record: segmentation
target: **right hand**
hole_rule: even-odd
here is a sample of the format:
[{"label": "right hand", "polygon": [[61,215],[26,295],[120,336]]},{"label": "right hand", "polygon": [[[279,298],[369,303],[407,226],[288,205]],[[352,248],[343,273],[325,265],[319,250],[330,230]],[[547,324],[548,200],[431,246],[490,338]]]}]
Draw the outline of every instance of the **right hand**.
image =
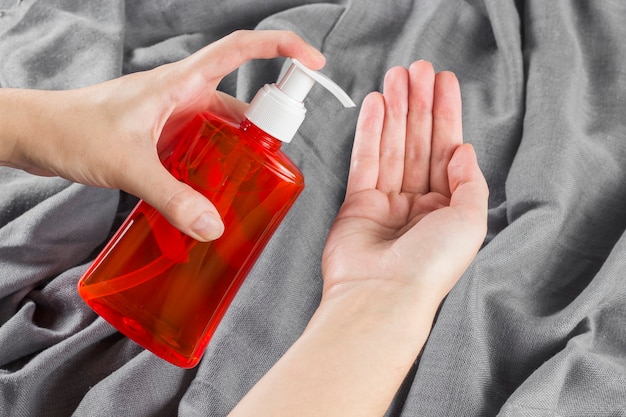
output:
[{"label": "right hand", "polygon": [[30,104],[15,115],[23,118],[27,129],[19,128],[20,136],[13,141],[10,156],[3,163],[38,175],[57,176],[85,184],[124,190],[141,198],[161,212],[175,227],[198,240],[207,241],[219,237],[223,231],[223,225],[218,212],[211,202],[189,186],[176,180],[160,163],[157,146],[162,147],[175,140],[174,133],[195,114],[206,110],[236,121],[242,120],[246,104],[215,90],[222,78],[247,61],[257,58],[294,57],[313,69],[320,69],[326,63],[323,55],[294,33],[282,31],[237,31],[209,45],[183,60],[81,89],[61,91],[16,90],[8,93],[14,95],[14,100]]}]

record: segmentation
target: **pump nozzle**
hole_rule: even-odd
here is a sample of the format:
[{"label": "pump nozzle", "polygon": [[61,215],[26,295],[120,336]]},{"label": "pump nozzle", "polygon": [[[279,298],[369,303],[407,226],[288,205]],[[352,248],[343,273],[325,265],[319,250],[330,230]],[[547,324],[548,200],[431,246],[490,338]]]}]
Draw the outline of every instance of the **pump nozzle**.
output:
[{"label": "pump nozzle", "polygon": [[290,58],[285,63],[283,72],[279,78],[278,84],[278,88],[294,99],[302,102],[309,92],[316,81],[330,92],[346,107],[355,107],[355,103],[351,99],[340,87],[325,75],[307,68],[296,59]]},{"label": "pump nozzle", "polygon": [[291,59],[286,62],[277,84],[266,84],[256,95],[244,115],[258,127],[272,136],[285,142],[290,142],[304,119],[306,112],[303,102],[313,86],[317,82],[329,91],[346,107],[355,107],[355,103],[350,98],[342,89],[325,75],[307,68],[295,59]]}]

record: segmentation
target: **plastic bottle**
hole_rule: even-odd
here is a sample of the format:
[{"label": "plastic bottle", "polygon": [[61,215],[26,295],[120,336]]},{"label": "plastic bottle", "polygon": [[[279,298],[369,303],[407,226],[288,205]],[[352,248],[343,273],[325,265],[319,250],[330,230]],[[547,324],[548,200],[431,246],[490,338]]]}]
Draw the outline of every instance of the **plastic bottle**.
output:
[{"label": "plastic bottle", "polygon": [[281,150],[281,142],[290,142],[305,117],[304,98],[317,81],[330,91],[347,107],[355,106],[349,97],[329,79],[291,59],[278,83],[264,86],[253,99],[239,127],[208,113],[200,114],[182,131],[178,145],[163,163],[176,178],[189,184],[209,198],[219,211],[225,226],[224,234],[214,242],[203,243],[186,236],[172,226],[150,205],[141,200],[120,228],[79,281],[78,292],[90,307],[125,335],[163,359],[184,368],[194,367],[199,361],[209,341],[240,286],[269,239],[304,188],[304,176]]}]

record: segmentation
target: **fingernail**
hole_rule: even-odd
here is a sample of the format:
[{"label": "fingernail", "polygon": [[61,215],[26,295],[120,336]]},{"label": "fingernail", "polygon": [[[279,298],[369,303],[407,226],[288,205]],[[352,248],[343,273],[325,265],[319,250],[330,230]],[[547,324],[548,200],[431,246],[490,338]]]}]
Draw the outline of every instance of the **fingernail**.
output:
[{"label": "fingernail", "polygon": [[192,226],[192,231],[198,235],[203,241],[209,241],[214,240],[221,236],[224,230],[223,222],[219,218],[214,215],[205,212],[200,216]]}]

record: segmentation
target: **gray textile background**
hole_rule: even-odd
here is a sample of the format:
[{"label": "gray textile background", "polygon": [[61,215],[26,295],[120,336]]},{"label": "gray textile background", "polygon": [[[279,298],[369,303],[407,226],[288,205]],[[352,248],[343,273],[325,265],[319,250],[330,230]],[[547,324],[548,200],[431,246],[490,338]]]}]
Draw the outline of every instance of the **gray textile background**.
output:
[{"label": "gray textile background", "polygon": [[[178,1],[174,0],[0,0],[0,86],[60,89],[86,85],[178,59],[237,28],[282,28],[294,30],[323,50],[329,61],[324,71],[360,102],[367,92],[380,88],[385,69],[422,58],[459,75],[463,92],[465,140],[474,144],[491,189],[488,238],[474,263],[446,300],[417,367],[411,372],[388,414],[396,416],[626,416],[626,159],[626,3],[620,0],[439,0],[359,0],[315,3],[295,0]],[[75,282],[134,200],[115,191],[90,188],[55,179],[37,178],[8,168],[0,169],[0,415],[21,416],[224,416],[298,336],[318,303],[321,284],[319,263],[325,237],[343,196],[357,110],[343,110],[318,88],[308,100],[309,115],[298,136],[285,148],[306,174],[307,188],[250,275],[197,368],[185,371],[165,363],[121,336],[85,306],[75,292]],[[277,75],[280,61],[262,61],[248,65],[226,79],[221,88],[245,100]]]}]

